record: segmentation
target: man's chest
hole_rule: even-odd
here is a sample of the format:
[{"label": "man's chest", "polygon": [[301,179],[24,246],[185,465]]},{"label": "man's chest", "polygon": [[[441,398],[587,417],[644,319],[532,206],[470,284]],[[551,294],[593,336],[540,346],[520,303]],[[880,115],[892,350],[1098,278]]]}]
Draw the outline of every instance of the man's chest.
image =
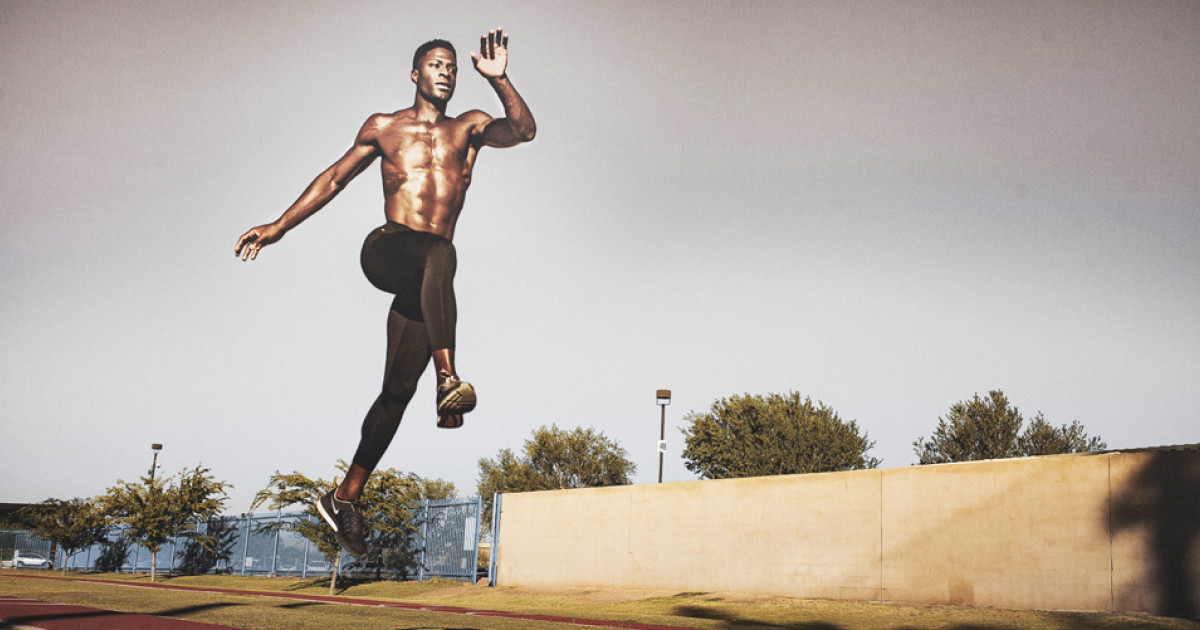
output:
[{"label": "man's chest", "polygon": [[416,168],[442,168],[461,165],[470,158],[470,141],[468,125],[452,121],[439,123],[407,122],[391,125],[378,139],[380,150],[384,157],[401,169],[408,170]]}]

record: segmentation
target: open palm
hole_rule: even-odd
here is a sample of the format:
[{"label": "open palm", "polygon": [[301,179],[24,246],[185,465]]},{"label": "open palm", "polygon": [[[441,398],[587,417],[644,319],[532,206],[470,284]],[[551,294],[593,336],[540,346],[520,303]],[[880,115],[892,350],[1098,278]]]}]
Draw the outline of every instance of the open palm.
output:
[{"label": "open palm", "polygon": [[498,28],[481,37],[479,52],[472,52],[471,57],[477,71],[486,78],[496,78],[504,76],[507,64],[507,47],[508,37],[504,35],[502,29]]}]

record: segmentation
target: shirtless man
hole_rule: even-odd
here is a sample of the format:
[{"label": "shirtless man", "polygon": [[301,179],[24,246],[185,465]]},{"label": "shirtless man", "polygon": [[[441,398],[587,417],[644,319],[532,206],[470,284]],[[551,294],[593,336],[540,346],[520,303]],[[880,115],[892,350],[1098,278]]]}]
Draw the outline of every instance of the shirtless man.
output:
[{"label": "shirtless man", "polygon": [[508,37],[499,28],[480,38],[480,51],[470,54],[476,70],[491,84],[503,103],[506,117],[497,119],[477,109],[449,118],[445,110],[457,84],[456,52],[449,42],[435,39],[417,48],[410,77],[417,89],[412,107],[389,114],[374,114],[365,122],[350,149],[310,184],[301,196],[274,222],[252,228],[239,238],[234,253],[245,261],[255,259],[262,247],[278,241],[285,233],[325,206],[354,178],[380,157],[387,223],[371,232],[364,243],[361,260],[365,275],[374,286],[394,295],[387,321],[387,358],[382,392],[370,408],[362,425],[362,438],[342,484],[316,502],[318,510],[335,531],[340,544],[353,555],[365,557],[364,522],[358,502],[367,481],[393,437],[419,379],[432,357],[438,375],[437,426],[452,429],[462,425],[462,415],[476,406],[473,386],[459,379],[454,365],[456,306],[453,282],[457,256],[451,242],[479,150],[485,146],[507,148],[534,139],[536,126],[529,109],[506,75]]}]

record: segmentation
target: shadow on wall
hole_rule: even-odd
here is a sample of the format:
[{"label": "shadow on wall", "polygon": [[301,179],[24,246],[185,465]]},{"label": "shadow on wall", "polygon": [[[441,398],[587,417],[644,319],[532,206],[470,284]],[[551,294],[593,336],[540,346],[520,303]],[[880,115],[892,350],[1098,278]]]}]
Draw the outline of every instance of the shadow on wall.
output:
[{"label": "shadow on wall", "polygon": [[1146,554],[1150,569],[1147,586],[1157,595],[1156,613],[1192,619],[1200,616],[1196,594],[1195,568],[1200,561],[1197,545],[1200,532],[1200,459],[1194,450],[1164,450],[1152,452],[1148,461],[1123,488],[1115,489],[1112,502],[1112,529],[1114,534],[1127,529],[1144,529],[1147,541]]}]

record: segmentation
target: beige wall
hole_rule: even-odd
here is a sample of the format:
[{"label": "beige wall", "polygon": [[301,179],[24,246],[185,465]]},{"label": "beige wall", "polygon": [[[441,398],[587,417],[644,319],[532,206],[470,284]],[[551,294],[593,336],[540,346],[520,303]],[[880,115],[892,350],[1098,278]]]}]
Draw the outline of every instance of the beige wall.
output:
[{"label": "beige wall", "polygon": [[499,543],[499,584],[748,592],[803,597],[972,604],[1016,608],[1126,610],[1193,615],[1200,597],[1200,449],[1046,457],[866,471],[659,484],[504,495]]},{"label": "beige wall", "polygon": [[884,470],[885,598],[892,600],[990,605],[999,607],[1104,610],[1110,607],[1109,538],[1107,528],[1108,460],[1106,456],[1048,457]]}]

